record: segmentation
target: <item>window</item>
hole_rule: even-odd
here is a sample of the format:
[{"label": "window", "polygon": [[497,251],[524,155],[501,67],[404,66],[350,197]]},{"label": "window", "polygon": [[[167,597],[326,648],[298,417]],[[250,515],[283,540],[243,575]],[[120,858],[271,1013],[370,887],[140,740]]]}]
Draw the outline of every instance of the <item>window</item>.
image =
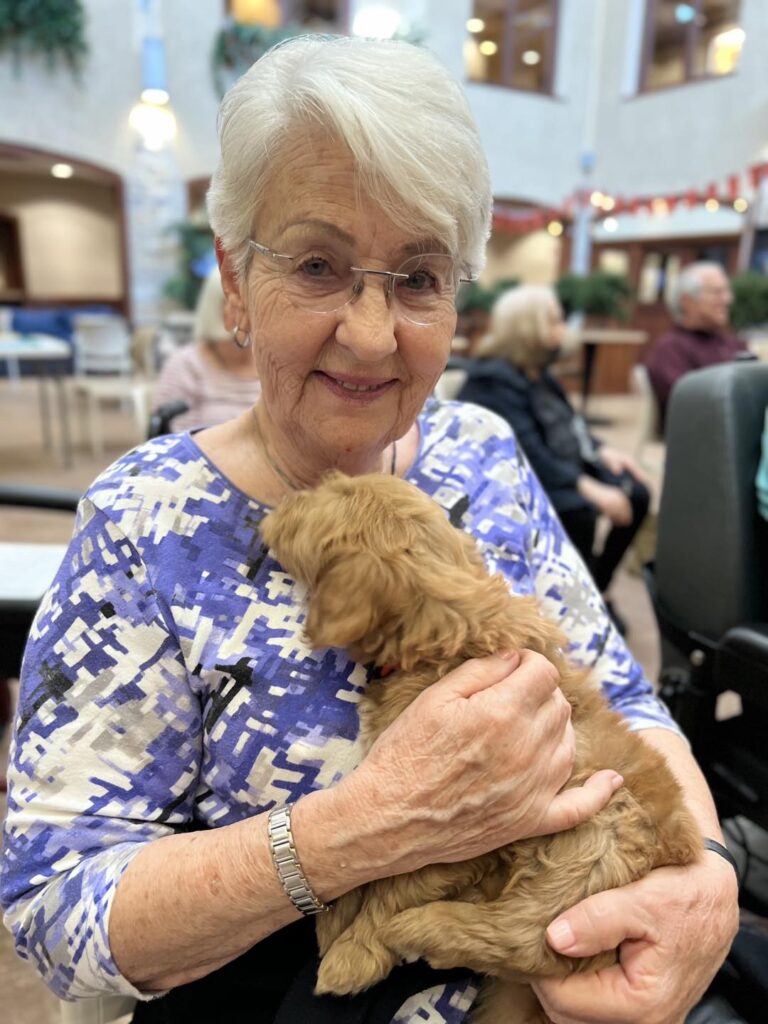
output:
[{"label": "window", "polygon": [[739,24],[740,0],[691,0],[687,3],[681,3],[676,0],[648,0],[642,87],[648,90],[729,74],[736,69],[745,37],[744,31]]},{"label": "window", "polygon": [[467,22],[467,39],[465,43],[465,71],[470,80],[538,93],[552,94],[556,28],[559,0],[474,0],[472,17]]}]

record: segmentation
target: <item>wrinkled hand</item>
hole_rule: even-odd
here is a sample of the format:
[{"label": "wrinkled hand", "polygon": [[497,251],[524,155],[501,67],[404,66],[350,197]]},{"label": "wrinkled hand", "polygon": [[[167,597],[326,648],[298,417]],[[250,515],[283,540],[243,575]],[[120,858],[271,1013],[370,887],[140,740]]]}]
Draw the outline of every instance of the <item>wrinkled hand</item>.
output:
[{"label": "wrinkled hand", "polygon": [[425,864],[455,862],[474,857],[520,838],[551,833],[572,827],[599,812],[622,781],[613,771],[600,771],[583,785],[560,793],[571,773],[576,748],[569,706],[558,686],[559,673],[545,657],[525,649],[521,654],[470,660],[421,693],[376,741],[362,764],[340,785],[355,790],[356,806],[376,820],[370,825],[367,854],[376,860],[386,859],[380,873],[389,875],[419,868]]},{"label": "wrinkled hand", "polygon": [[612,473],[619,475],[625,471],[647,487],[651,486],[650,479],[632,458],[624,453],[607,446],[601,446],[599,450],[599,459]]},{"label": "wrinkled hand", "polygon": [[629,525],[632,520],[632,507],[628,497],[620,488],[602,483],[586,475],[579,478],[577,486],[580,494],[610,520],[614,525],[623,526]]},{"label": "wrinkled hand", "polygon": [[701,862],[684,868],[662,868],[625,887],[596,894],[573,907],[550,925],[547,934],[550,945],[566,955],[583,956],[621,947],[618,964],[593,974],[575,974],[565,979],[535,982],[536,993],[554,1024],[682,1024],[689,1009],[699,1000],[728,952],[738,925],[737,886],[733,869],[715,854],[703,853]]}]

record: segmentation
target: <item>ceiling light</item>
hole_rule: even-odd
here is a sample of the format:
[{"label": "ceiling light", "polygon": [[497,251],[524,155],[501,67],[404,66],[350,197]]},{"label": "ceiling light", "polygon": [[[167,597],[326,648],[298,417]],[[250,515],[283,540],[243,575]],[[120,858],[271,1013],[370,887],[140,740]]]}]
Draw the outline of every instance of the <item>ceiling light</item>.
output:
[{"label": "ceiling light", "polygon": [[492,56],[496,54],[498,50],[498,46],[497,43],[491,40],[484,40],[479,45],[479,52],[485,56]]},{"label": "ceiling light", "polygon": [[748,208],[748,202],[744,197],[739,197],[733,201],[733,207],[735,211],[741,213],[745,212]]},{"label": "ceiling light", "polygon": [[708,198],[704,204],[706,210],[711,213],[719,210],[720,205],[717,199],[713,198]]},{"label": "ceiling light", "polygon": [[609,212],[615,208],[616,202],[614,198],[608,195],[604,195],[601,203],[601,207],[604,211]]},{"label": "ceiling light", "polygon": [[601,206],[605,198],[604,194],[601,192],[596,190],[591,193],[590,198],[590,203],[594,206]]},{"label": "ceiling light", "polygon": [[55,163],[50,170],[51,175],[57,178],[64,179],[72,177],[74,173],[72,165],[65,163]]},{"label": "ceiling light", "polygon": [[522,53],[521,58],[523,63],[529,66],[534,66],[540,63],[541,59],[541,54],[535,50],[527,50]]},{"label": "ceiling light", "polygon": [[140,95],[143,102],[159,106],[166,105],[169,101],[169,94],[165,89],[159,88],[145,88]]},{"label": "ceiling light", "polygon": [[604,219],[603,224],[604,229],[609,232],[615,232],[618,227],[618,220],[614,217],[608,217]]},{"label": "ceiling light", "polygon": [[680,24],[685,24],[694,20],[696,16],[696,9],[692,4],[686,3],[677,3],[674,14],[676,21]]},{"label": "ceiling light", "polygon": [[477,33],[482,32],[485,28],[485,23],[483,19],[474,17],[467,20],[466,25],[467,30],[471,33]]},{"label": "ceiling light", "polygon": [[146,148],[151,151],[160,151],[164,145],[172,141],[176,133],[176,123],[175,118],[170,108],[141,102],[134,106],[129,115],[129,122],[132,128],[139,133]]},{"label": "ceiling light", "polygon": [[553,220],[548,223],[547,230],[550,235],[554,237],[558,237],[562,235],[564,230],[563,224],[557,220]]},{"label": "ceiling light", "polygon": [[652,211],[656,216],[665,216],[669,211],[668,205],[665,199],[661,197],[653,198],[651,205]]},{"label": "ceiling light", "polygon": [[722,31],[715,36],[713,42],[716,47],[731,47],[741,49],[745,40],[745,30],[739,27],[735,27]]}]

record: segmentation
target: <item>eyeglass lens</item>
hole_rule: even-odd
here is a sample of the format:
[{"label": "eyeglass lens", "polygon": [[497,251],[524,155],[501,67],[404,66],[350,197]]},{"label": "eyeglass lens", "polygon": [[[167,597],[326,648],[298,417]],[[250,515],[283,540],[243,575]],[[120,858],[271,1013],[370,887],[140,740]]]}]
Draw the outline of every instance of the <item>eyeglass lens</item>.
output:
[{"label": "eyeglass lens", "polygon": [[284,289],[293,304],[310,312],[329,313],[356,299],[365,284],[376,286],[373,279],[378,276],[390,300],[406,319],[420,325],[435,324],[452,313],[456,287],[456,264],[451,256],[444,254],[419,254],[408,258],[394,272],[395,278],[353,269],[362,267],[351,252],[322,246],[277,263],[275,267],[281,273]]}]

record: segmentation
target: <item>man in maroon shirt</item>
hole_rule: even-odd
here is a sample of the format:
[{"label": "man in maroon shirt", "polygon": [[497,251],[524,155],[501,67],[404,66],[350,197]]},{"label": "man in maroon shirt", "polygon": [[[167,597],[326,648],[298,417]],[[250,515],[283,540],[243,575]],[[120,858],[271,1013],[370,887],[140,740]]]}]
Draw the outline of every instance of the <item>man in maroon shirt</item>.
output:
[{"label": "man in maroon shirt", "polygon": [[698,262],[689,265],[682,270],[673,288],[669,303],[670,311],[675,322],[673,329],[658,339],[646,361],[649,377],[658,401],[661,416],[663,421],[671,391],[679,378],[690,371],[732,360],[747,347],[729,331],[729,312],[733,299],[729,281],[722,268],[716,263]]}]

